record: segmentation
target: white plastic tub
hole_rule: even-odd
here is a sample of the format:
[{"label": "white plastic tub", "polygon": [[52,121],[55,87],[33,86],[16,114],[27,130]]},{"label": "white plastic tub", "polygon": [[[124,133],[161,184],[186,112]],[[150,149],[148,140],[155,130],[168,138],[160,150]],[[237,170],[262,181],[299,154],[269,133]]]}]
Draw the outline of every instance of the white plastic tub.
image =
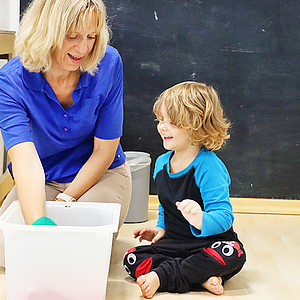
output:
[{"label": "white plastic tub", "polygon": [[5,248],[7,300],[104,300],[105,298],[111,251],[113,233],[117,231],[120,211],[120,204],[104,203],[84,203],[46,202],[46,215],[52,219],[59,226],[47,226],[25,225],[18,201],[14,202],[10,206],[0,218],[0,227],[3,231]]}]

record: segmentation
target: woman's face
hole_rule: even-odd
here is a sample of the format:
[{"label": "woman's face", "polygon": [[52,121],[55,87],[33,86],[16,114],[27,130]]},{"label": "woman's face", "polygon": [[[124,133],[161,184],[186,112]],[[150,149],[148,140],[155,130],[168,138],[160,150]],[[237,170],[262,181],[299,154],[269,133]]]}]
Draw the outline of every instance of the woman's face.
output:
[{"label": "woman's face", "polygon": [[75,32],[65,37],[63,43],[62,48],[53,52],[52,55],[52,65],[51,69],[60,72],[70,72],[77,71],[82,61],[86,58],[93,48],[94,44],[96,40],[96,25],[95,18],[92,16],[87,18],[86,26],[82,29]]}]

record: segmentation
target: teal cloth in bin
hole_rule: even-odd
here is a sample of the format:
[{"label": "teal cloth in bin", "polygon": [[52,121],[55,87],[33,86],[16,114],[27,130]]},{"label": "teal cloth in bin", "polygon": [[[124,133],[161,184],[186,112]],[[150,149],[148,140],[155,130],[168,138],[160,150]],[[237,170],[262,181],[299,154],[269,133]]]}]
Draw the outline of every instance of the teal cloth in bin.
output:
[{"label": "teal cloth in bin", "polygon": [[51,219],[45,216],[43,217],[42,217],[38,219],[33,223],[31,224],[34,225],[42,225],[53,226],[57,226],[57,224]]},{"label": "teal cloth in bin", "polygon": [[130,205],[128,213],[124,223],[134,223],[143,222],[148,220],[148,203],[149,197],[150,175],[150,169],[151,159],[149,153],[133,151],[129,151],[125,153],[130,169],[132,177],[132,193]]}]

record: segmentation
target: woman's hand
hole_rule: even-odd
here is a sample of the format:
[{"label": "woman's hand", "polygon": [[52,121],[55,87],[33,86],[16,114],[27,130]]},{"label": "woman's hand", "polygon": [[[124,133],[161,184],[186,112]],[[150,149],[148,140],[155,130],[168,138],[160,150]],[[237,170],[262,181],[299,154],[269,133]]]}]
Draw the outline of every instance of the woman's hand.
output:
[{"label": "woman's hand", "polygon": [[134,233],[134,238],[138,238],[139,236],[139,242],[141,242],[144,240],[150,241],[150,242],[154,243],[161,239],[165,234],[165,230],[163,228],[159,227],[147,227],[145,228],[137,229]]},{"label": "woman's hand", "polygon": [[180,202],[176,202],[177,209],[181,212],[183,216],[191,225],[200,230],[201,230],[202,226],[202,218],[203,220],[202,214],[202,210],[200,206],[196,201],[188,199],[185,199]]}]

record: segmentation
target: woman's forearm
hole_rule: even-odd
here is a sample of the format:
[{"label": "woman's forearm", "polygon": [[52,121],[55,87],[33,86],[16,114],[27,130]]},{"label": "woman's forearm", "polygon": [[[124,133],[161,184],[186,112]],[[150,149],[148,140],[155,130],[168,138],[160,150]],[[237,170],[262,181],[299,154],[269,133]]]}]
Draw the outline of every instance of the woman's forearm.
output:
[{"label": "woman's forearm", "polygon": [[95,145],[94,150],[92,154],[88,160],[83,166],[75,178],[72,182],[64,192],[64,193],[77,199],[81,196],[95,184],[102,176],[106,172],[108,168],[113,162],[118,145],[120,139],[108,140],[102,140],[95,138]]},{"label": "woman's forearm", "polygon": [[12,162],[13,172],[19,200],[23,215],[26,224],[31,224],[38,219],[45,216],[45,177],[42,165],[39,158],[34,145],[32,142],[24,142],[14,146],[8,150],[8,154]]}]

